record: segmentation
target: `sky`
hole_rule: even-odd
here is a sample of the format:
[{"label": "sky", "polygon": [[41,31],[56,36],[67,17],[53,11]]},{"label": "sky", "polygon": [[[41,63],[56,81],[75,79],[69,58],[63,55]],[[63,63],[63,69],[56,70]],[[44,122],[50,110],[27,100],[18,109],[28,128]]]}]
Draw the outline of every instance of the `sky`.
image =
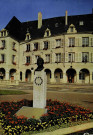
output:
[{"label": "sky", "polygon": [[43,19],[57,17],[61,16],[65,16],[65,12],[66,10],[68,11],[68,15],[74,15],[87,14],[91,14],[92,12],[93,4],[93,0],[0,0],[0,30],[4,28],[12,18],[14,16],[16,16],[17,17],[19,21],[24,22],[35,20],[39,19],[38,18],[38,12],[40,12],[42,13],[42,17]]}]

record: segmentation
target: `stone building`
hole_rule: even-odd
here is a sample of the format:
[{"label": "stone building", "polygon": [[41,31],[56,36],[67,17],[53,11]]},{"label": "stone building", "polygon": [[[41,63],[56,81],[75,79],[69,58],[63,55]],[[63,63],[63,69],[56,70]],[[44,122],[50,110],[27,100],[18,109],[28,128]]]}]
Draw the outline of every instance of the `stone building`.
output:
[{"label": "stone building", "polygon": [[44,69],[47,75],[48,84],[49,83],[80,83],[93,84],[93,14],[80,15],[68,16],[66,10],[65,16],[46,19],[42,19],[42,15],[40,11],[38,14],[38,20],[35,21],[21,22],[15,17],[12,18],[5,28],[0,31],[0,83],[9,84],[17,84],[20,82],[33,82],[33,80],[34,72],[37,66],[36,64],[38,56],[41,56],[44,60]]}]

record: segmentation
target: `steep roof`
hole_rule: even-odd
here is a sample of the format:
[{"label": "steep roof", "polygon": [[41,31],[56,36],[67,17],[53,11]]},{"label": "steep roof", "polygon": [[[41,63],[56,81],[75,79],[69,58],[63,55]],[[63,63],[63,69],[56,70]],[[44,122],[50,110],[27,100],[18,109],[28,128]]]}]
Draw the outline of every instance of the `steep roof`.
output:
[{"label": "steep roof", "polygon": [[[12,18],[5,28],[6,29],[10,32],[8,33],[15,38],[20,41],[25,40],[26,32],[27,34],[27,29],[29,29],[29,33],[31,34],[31,38],[34,39],[43,38],[44,36],[45,31],[48,27],[49,28],[51,32],[51,36],[61,34],[65,34],[63,33],[68,31],[67,30],[71,24],[74,24],[75,28],[76,28],[77,32],[93,32],[93,14],[89,14],[85,15],[80,15],[68,16],[68,24],[69,25],[65,26],[65,16],[61,17],[57,17],[53,18],[45,19],[42,20],[42,26],[39,30],[38,27],[38,21],[36,20],[37,21],[21,22],[15,17]],[[84,25],[79,25],[79,22],[82,21],[84,22]]]}]

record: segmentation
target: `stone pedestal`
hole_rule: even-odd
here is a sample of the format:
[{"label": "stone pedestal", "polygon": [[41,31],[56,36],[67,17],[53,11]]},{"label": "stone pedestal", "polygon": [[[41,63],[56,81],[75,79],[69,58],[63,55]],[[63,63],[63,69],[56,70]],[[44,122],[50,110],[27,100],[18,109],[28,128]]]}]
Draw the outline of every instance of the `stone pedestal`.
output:
[{"label": "stone pedestal", "polygon": [[47,79],[46,74],[44,71],[44,70],[40,71],[35,71],[35,73],[33,85],[33,108],[45,108],[46,106],[46,91],[47,85],[46,87],[47,83]]}]

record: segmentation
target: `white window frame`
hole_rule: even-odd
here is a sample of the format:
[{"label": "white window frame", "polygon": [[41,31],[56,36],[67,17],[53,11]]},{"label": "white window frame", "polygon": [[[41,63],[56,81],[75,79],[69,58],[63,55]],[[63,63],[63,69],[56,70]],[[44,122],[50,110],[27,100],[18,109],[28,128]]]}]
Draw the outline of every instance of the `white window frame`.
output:
[{"label": "white window frame", "polygon": [[68,62],[75,62],[75,52],[69,52],[68,55]]},{"label": "white window frame", "polygon": [[75,38],[73,37],[71,38],[69,38],[69,47],[75,47]]},{"label": "white window frame", "polygon": [[59,47],[61,47],[61,39],[56,39],[56,48]]},{"label": "white window frame", "polygon": [[89,37],[82,37],[82,46],[84,47],[88,47],[89,45]]},{"label": "white window frame", "polygon": [[46,63],[50,63],[50,54],[46,54]]},{"label": "white window frame", "polygon": [[61,63],[61,53],[56,53],[56,61],[57,63]]},{"label": "white window frame", "polygon": [[89,52],[82,52],[82,62],[86,62],[84,63],[89,62]]}]

